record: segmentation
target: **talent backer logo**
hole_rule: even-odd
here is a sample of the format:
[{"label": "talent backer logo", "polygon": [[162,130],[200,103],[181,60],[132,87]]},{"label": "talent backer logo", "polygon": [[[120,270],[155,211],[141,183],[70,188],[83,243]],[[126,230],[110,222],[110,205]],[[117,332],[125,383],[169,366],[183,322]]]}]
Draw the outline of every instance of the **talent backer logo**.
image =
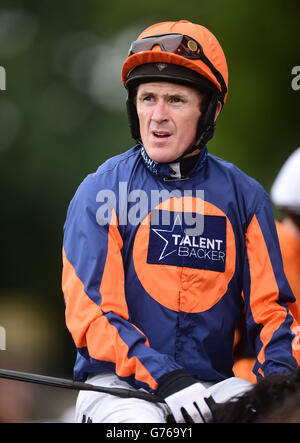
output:
[{"label": "talent backer logo", "polygon": [[[191,268],[202,269],[220,272],[225,272],[226,254],[226,216],[204,215],[204,228],[201,235],[190,235],[185,222],[185,213],[169,212],[162,210],[153,210],[151,216],[150,231],[147,260],[147,263],[176,266],[182,266]],[[166,227],[166,218],[169,217],[169,223]],[[195,219],[197,214],[192,214]],[[155,223],[152,223],[152,219],[155,219]],[[156,223],[159,218],[160,224]]]}]

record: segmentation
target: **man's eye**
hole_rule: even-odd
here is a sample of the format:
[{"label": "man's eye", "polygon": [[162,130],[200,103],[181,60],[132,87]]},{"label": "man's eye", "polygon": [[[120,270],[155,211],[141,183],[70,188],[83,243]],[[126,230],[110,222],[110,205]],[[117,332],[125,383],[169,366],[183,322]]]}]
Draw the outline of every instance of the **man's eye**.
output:
[{"label": "man's eye", "polygon": [[178,103],[182,102],[182,99],[180,97],[174,96],[175,97],[170,97],[170,102],[173,103]]},{"label": "man's eye", "polygon": [[149,95],[147,97],[146,95],[143,99],[143,101],[152,101],[153,100],[153,96]]}]

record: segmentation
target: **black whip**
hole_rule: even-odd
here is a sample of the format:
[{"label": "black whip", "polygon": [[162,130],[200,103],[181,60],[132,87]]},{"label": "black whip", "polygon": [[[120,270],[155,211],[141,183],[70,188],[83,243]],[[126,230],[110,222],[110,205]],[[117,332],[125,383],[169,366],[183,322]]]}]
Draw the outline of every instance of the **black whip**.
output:
[{"label": "black whip", "polygon": [[105,393],[123,398],[136,398],[156,403],[160,402],[164,401],[159,397],[153,394],[141,391],[119,388],[114,388],[104,387],[76,381],[68,379],[52,377],[48,376],[23,372],[17,371],[0,369],[0,378],[2,378],[19,381],[40,384],[60,388],[78,390],[93,391]]}]

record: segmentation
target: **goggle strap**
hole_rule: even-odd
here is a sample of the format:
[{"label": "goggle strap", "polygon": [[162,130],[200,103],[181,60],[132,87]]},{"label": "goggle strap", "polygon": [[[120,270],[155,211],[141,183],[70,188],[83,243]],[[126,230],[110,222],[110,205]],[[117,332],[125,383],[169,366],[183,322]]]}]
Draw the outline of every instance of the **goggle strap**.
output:
[{"label": "goggle strap", "polygon": [[225,83],[224,79],[222,75],[214,66],[210,61],[205,55],[203,51],[202,53],[202,60],[210,69],[218,81],[221,87],[221,99],[222,103],[224,103],[224,99],[227,92],[227,87]]}]

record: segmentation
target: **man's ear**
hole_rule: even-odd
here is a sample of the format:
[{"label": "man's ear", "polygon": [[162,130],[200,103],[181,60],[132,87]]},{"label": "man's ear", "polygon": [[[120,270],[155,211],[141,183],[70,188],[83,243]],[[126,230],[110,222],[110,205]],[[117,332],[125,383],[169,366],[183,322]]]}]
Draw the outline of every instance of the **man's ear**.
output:
[{"label": "man's ear", "polygon": [[222,104],[219,100],[217,106],[217,107],[215,115],[215,122],[217,118],[222,109]]}]

